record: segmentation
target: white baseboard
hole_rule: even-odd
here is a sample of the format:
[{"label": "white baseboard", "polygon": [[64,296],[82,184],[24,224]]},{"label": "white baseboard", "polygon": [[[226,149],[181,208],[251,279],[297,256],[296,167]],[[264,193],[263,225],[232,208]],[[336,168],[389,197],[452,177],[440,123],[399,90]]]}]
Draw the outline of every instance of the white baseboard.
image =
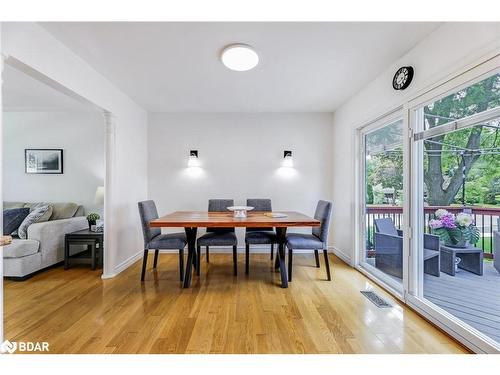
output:
[{"label": "white baseboard", "polygon": [[127,259],[122,262],[114,268],[114,273],[112,274],[104,274],[100,277],[103,279],[108,279],[116,277],[117,275],[125,270],[133,264],[138,260],[142,258],[143,254],[142,250]]},{"label": "white baseboard", "polygon": [[353,261],[350,255],[349,255],[345,252],[334,246],[333,246],[328,247],[333,250],[331,251],[344,262],[352,267],[354,267]]}]

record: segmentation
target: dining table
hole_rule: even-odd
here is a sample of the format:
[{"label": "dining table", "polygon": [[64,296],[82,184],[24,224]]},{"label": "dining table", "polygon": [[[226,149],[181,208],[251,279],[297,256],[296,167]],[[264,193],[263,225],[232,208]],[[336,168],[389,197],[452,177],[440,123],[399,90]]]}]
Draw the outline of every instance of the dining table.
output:
[{"label": "dining table", "polygon": [[285,246],[287,229],[291,227],[317,227],[321,225],[320,221],[299,212],[291,211],[280,211],[279,215],[274,215],[269,212],[248,212],[246,217],[234,217],[233,212],[181,211],[176,211],[149,222],[150,227],[163,228],[184,228],[186,235],[188,247],[188,255],[186,263],[186,269],[184,273],[183,288],[189,288],[192,277],[192,270],[196,263],[196,241],[198,228],[234,228],[238,227],[257,228],[274,227],[276,231],[278,244],[278,255],[275,262],[275,268],[280,270],[281,284],[282,288],[288,288],[288,279],[285,262]]}]

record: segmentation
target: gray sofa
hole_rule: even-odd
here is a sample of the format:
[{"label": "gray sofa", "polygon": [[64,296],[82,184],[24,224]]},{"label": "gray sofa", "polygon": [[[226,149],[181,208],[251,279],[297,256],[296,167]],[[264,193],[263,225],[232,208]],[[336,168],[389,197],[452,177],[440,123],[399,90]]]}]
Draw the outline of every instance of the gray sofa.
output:
[{"label": "gray sofa", "polygon": [[52,207],[52,214],[48,221],[36,223],[29,226],[27,232],[27,239],[21,239],[14,236],[12,244],[3,248],[4,266],[4,276],[19,279],[23,279],[38,271],[60,262],[64,259],[64,238],[66,233],[68,233],[88,228],[88,224],[85,216],[83,207],[76,204],[67,202],[59,203],[48,203],[4,202],[4,209],[27,207],[33,208],[42,205],[47,204]]}]

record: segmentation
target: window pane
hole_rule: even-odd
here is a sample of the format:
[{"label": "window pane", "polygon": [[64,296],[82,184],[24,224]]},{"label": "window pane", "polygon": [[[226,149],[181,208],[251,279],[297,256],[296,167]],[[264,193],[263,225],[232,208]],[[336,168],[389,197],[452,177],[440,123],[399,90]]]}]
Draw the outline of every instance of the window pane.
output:
[{"label": "window pane", "polygon": [[365,147],[364,153],[366,158],[364,175],[365,191],[365,220],[366,224],[364,233],[365,249],[363,256],[363,263],[371,266],[382,272],[399,286],[402,282],[403,272],[402,262],[403,258],[403,240],[402,233],[396,231],[403,228],[403,152],[402,145],[403,133],[402,120],[399,120],[366,134],[364,139]]},{"label": "window pane", "polygon": [[[486,122],[478,123],[473,126],[423,140],[423,162],[421,186],[423,205],[421,232],[423,236],[422,246],[419,250],[423,297],[492,339],[500,343],[500,122],[499,118]],[[438,113],[459,119],[495,107],[499,105],[499,76],[496,75],[467,88],[461,92],[445,98],[430,108]],[[427,116],[429,107],[425,107],[426,114],[425,121],[429,125],[429,118],[434,119],[433,126],[439,126],[449,121]]]},{"label": "window pane", "polygon": [[496,74],[454,93],[438,100],[424,107],[424,126],[426,130],[460,119],[500,106],[500,74]]}]

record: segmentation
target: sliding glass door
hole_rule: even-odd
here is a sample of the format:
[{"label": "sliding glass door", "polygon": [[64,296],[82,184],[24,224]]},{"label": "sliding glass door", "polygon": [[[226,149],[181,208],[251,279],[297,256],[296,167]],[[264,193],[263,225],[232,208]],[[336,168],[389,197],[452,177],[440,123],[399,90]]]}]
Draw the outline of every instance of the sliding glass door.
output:
[{"label": "sliding glass door", "polygon": [[427,312],[447,328],[464,338],[480,351],[493,351],[500,346],[500,115],[500,73],[493,71],[470,83],[411,109],[410,122],[415,130],[412,142],[411,182],[412,212],[413,253],[410,264],[411,275],[413,282],[411,293],[418,300],[416,306]]},{"label": "sliding glass door", "polygon": [[381,280],[402,295],[402,283],[404,271],[403,240],[403,122],[399,113],[395,113],[361,130],[361,150],[360,154],[362,175],[361,200],[359,216],[361,237],[359,241],[360,245],[359,264],[366,272]]},{"label": "sliding glass door", "polygon": [[391,290],[409,305],[473,350],[479,352],[500,353],[500,56],[497,55],[416,97],[401,108],[358,130],[358,184],[356,224],[358,229],[357,244],[357,268]]}]

